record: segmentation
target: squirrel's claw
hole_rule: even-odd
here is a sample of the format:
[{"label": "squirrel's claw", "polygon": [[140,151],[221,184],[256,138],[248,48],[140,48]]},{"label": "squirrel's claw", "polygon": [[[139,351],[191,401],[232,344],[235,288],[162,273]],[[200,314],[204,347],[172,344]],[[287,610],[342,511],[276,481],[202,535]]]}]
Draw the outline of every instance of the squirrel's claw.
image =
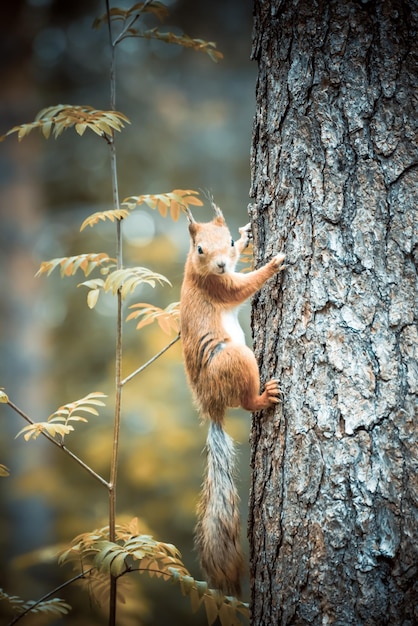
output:
[{"label": "squirrel's claw", "polygon": [[277,404],[281,402],[282,393],[279,387],[279,380],[274,378],[265,383],[265,391],[267,392],[268,398],[271,404]]}]

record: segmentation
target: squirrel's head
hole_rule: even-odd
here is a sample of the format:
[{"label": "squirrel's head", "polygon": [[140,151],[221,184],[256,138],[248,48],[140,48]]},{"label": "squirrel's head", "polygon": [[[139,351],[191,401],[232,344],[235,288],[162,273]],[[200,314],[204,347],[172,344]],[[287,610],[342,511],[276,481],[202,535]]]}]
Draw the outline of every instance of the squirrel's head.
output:
[{"label": "squirrel's head", "polygon": [[189,226],[189,231],[191,239],[191,244],[189,256],[189,261],[197,274],[202,275],[221,275],[233,272],[239,257],[239,253],[232,238],[222,213],[218,207],[215,208],[216,216],[211,222],[203,223],[196,222],[189,212],[188,214]]}]

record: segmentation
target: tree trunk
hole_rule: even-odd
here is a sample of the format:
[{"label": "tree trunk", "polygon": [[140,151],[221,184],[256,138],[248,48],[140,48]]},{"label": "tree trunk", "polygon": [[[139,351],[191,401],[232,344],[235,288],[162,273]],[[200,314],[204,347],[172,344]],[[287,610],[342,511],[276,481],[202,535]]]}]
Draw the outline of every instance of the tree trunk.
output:
[{"label": "tree trunk", "polygon": [[263,381],[276,374],[280,380],[283,397],[279,408],[255,415],[252,428],[252,490],[250,500],[249,534],[253,625],[409,625],[418,624],[417,523],[418,488],[414,424],[418,396],[417,333],[418,188],[416,111],[418,6],[417,1],[255,0],[254,58],[260,63],[252,158],[252,191],[256,262],[265,261],[280,250],[287,254],[288,269],[266,286],[254,301],[253,316],[256,345]]}]

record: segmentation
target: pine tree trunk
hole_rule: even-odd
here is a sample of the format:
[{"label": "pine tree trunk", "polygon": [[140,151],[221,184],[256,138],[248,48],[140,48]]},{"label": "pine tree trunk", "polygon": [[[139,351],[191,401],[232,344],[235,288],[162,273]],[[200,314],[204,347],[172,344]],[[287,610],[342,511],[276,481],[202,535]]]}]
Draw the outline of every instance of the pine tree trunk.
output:
[{"label": "pine tree trunk", "polygon": [[253,625],[412,625],[418,623],[417,447],[414,426],[418,412],[417,263],[418,259],[417,56],[418,6],[417,1],[255,0],[254,58],[260,63],[252,158],[252,188],[256,262],[266,260],[281,250],[287,254],[288,269],[266,286],[254,301],[253,324],[263,381],[276,374],[280,378],[283,397],[280,407],[254,416],[252,431],[252,491],[250,499],[249,535]]}]

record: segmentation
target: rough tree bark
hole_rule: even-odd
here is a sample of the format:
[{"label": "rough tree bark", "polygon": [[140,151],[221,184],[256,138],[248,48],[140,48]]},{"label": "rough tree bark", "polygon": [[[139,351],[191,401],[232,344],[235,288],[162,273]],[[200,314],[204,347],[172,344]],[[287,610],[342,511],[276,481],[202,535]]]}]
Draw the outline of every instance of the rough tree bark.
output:
[{"label": "rough tree bark", "polygon": [[417,416],[418,375],[417,354],[418,167],[417,148],[417,57],[418,5],[416,1],[256,0],[253,54],[259,65],[252,159],[252,217],[255,223],[256,261],[266,260],[279,251],[285,251],[289,267],[254,300],[253,323],[257,339],[255,347],[264,380],[275,374],[281,379],[282,403],[277,409],[254,416],[252,431],[252,487],[249,523],[252,625],[409,625],[418,624],[417,533],[418,483],[414,421]]}]

